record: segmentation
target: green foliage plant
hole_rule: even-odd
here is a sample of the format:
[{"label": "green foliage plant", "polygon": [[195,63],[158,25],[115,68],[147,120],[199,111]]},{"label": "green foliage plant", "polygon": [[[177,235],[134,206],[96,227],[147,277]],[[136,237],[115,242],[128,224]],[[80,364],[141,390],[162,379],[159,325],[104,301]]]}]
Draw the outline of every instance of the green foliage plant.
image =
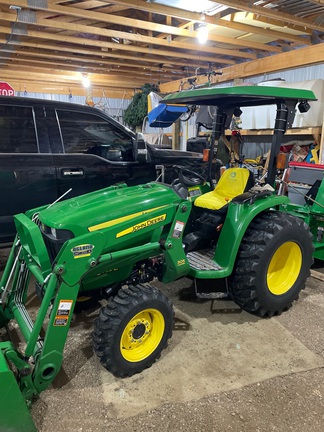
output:
[{"label": "green foliage plant", "polygon": [[158,86],[154,84],[150,84],[146,83],[141,87],[141,91],[136,93],[135,94],[130,104],[127,108],[124,113],[124,120],[126,124],[133,128],[137,127],[142,125],[144,119],[147,115],[148,109],[148,103],[147,98],[148,94],[152,91],[157,92],[158,90]]}]

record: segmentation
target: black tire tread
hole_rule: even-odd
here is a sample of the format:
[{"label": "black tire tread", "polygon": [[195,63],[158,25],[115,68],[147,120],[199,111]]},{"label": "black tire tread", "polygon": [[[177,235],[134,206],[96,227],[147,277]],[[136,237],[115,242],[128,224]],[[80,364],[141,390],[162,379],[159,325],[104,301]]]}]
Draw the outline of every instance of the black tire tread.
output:
[{"label": "black tire tread", "polygon": [[[101,363],[106,369],[118,377],[122,377],[131,376],[136,373],[140,372],[144,369],[150,367],[161,355],[162,350],[167,347],[168,341],[172,337],[172,332],[174,312],[170,300],[160,291],[156,288],[149,285],[138,284],[140,285],[124,287],[118,291],[116,296],[108,300],[108,304],[101,309],[99,315],[94,324],[94,330],[92,335],[93,343],[93,348]],[[112,352],[112,347],[114,343],[116,332],[123,324],[122,321],[130,310],[144,302],[156,301],[164,305],[172,319],[172,323],[169,327],[169,330],[162,339],[164,341],[146,361],[144,365],[137,365],[132,364],[132,369],[117,362]]]},{"label": "black tire tread", "polygon": [[[257,296],[256,281],[256,270],[259,264],[261,256],[265,253],[267,243],[277,232],[282,230],[289,226],[297,230],[304,230],[306,238],[309,238],[310,248],[310,257],[312,254],[312,236],[308,226],[300,219],[283,212],[271,211],[262,213],[253,220],[246,232],[241,244],[236,262],[236,267],[230,282],[230,291],[234,301],[243,309],[251,313],[261,316],[269,316],[277,315],[290,308],[293,301],[298,299],[300,290],[289,304],[278,310],[268,310],[265,304],[261,305]],[[305,288],[306,279],[310,274],[310,264],[309,268],[300,281],[301,289]],[[314,261],[310,258],[310,263]]]}]

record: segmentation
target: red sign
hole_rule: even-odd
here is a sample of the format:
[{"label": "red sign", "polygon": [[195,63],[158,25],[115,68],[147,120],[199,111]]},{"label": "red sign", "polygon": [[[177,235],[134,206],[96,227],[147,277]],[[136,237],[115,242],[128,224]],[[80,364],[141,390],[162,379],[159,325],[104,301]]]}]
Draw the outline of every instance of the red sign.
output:
[{"label": "red sign", "polygon": [[12,86],[5,82],[0,82],[0,95],[5,96],[14,96],[15,92]]}]

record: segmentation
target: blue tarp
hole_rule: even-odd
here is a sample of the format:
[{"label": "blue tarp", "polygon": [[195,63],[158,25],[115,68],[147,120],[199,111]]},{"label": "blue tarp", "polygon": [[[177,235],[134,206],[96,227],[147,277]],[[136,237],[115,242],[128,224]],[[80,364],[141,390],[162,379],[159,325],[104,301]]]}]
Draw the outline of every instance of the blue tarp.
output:
[{"label": "blue tarp", "polygon": [[170,126],[184,113],[188,110],[186,106],[172,106],[163,104],[159,104],[159,105],[148,113],[148,122],[150,127],[156,127],[165,128]]}]

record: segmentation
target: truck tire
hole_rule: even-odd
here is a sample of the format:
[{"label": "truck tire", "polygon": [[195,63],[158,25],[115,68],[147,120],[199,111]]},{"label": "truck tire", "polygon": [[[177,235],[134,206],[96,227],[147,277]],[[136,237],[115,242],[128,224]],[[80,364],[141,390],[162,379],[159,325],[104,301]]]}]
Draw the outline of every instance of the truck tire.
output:
[{"label": "truck tire", "polygon": [[148,285],[138,285],[120,289],[116,296],[108,300],[108,304],[101,309],[99,316],[95,321],[95,328],[93,334],[93,348],[103,366],[117,377],[131,376],[151,366],[160,356],[162,351],[167,345],[168,340],[172,335],[174,313],[173,308],[168,298],[157,289]]},{"label": "truck tire", "polygon": [[306,279],[310,274],[310,267],[313,261],[312,255],[313,251],[312,238],[308,227],[302,220],[281,212],[266,212],[255,218],[246,232],[241,244],[237,258],[234,271],[230,281],[230,292],[234,300],[242,309],[260,316],[271,316],[279,314],[290,307],[293,301],[297,299],[301,290],[305,288]]}]

